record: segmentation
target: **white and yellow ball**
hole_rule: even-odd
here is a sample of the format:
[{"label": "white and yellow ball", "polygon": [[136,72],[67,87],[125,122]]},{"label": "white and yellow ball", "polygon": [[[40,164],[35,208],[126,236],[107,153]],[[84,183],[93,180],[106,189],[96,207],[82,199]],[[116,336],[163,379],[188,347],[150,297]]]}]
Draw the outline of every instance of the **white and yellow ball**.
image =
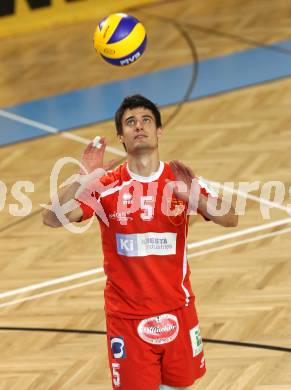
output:
[{"label": "white and yellow ball", "polygon": [[133,63],[141,57],[146,47],[147,40],[146,31],[143,25],[135,17],[122,13],[117,13],[108,16],[99,23],[94,34],[94,46],[97,52],[101,55],[104,60],[113,65],[120,66],[125,66]]}]

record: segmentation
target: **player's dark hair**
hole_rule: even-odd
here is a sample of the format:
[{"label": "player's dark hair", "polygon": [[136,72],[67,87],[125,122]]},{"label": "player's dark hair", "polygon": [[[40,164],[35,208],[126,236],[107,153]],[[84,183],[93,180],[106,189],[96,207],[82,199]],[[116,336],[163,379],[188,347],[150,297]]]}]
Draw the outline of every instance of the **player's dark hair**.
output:
[{"label": "player's dark hair", "polygon": [[119,135],[123,134],[122,120],[124,113],[127,109],[133,109],[141,107],[145,108],[150,110],[154,116],[157,128],[162,126],[161,119],[161,115],[159,110],[157,106],[153,102],[139,94],[125,97],[120,106],[116,112],[115,117],[115,123],[117,134]]}]

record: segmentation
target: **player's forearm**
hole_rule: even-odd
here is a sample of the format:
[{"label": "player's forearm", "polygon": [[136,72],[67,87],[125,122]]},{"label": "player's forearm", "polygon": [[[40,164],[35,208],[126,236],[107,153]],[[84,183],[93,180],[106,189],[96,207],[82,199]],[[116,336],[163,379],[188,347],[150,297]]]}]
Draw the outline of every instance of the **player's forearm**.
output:
[{"label": "player's forearm", "polygon": [[[201,195],[199,199],[198,208],[202,215],[215,223],[225,227],[233,227],[237,226],[238,222],[238,217],[235,213],[234,209],[231,205],[227,204],[222,204],[220,197],[214,202],[210,200],[205,196]],[[217,210],[222,210],[221,215],[217,215]],[[224,209],[226,210],[224,213]]]},{"label": "player's forearm", "polygon": [[[74,201],[77,192],[81,186],[80,182],[77,181],[63,188],[61,188],[48,205],[51,209],[44,209],[42,215],[43,223],[51,227],[58,227],[62,226],[62,223],[58,217],[57,213],[57,209],[67,203]],[[76,222],[70,218],[70,213],[72,216],[72,211],[63,214],[68,218],[69,222]]]},{"label": "player's forearm", "polygon": [[[80,197],[84,191],[88,190],[91,184],[96,182],[95,181],[107,172],[102,168],[97,168],[85,176],[81,174],[76,177],[74,182],[59,190],[57,194],[53,198],[48,208],[43,211],[43,223],[51,227],[59,227],[72,222],[80,222],[83,216],[83,212],[79,204],[75,199]],[[89,190],[93,192],[93,187]]]}]

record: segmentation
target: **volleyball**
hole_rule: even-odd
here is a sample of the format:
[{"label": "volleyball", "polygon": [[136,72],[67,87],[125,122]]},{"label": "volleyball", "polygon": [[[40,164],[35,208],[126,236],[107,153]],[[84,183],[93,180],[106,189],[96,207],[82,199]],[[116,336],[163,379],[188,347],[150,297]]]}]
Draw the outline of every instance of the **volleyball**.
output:
[{"label": "volleyball", "polygon": [[98,25],[94,34],[94,47],[104,60],[113,65],[120,66],[124,66],[129,65],[137,61],[142,55],[146,47],[147,40],[146,31],[144,27],[140,21],[134,17],[123,13],[115,13],[103,19]]}]

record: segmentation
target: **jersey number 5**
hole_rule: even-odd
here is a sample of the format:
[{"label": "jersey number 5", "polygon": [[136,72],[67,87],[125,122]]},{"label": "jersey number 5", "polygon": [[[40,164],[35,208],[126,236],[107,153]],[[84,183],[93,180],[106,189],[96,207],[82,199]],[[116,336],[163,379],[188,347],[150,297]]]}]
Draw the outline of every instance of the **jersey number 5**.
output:
[{"label": "jersey number 5", "polygon": [[152,196],[142,196],[141,199],[141,210],[143,210],[143,211],[140,215],[140,216],[144,221],[148,221],[152,219],[153,217],[153,203],[154,197]]}]

